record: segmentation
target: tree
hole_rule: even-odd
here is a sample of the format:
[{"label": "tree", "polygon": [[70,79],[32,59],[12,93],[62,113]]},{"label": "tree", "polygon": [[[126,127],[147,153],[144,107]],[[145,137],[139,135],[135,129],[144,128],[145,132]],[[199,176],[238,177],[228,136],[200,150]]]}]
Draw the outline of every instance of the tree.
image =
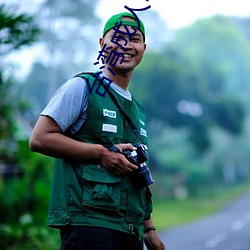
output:
[{"label": "tree", "polygon": [[12,10],[3,4],[1,4],[0,7],[0,56],[5,56],[13,50],[19,49],[20,47],[32,44],[38,36],[39,30],[37,26],[33,22],[33,17],[25,14],[20,14],[18,15],[14,14]]},{"label": "tree", "polygon": [[219,126],[233,134],[239,134],[243,129],[244,122],[246,115],[245,103],[249,102],[248,94],[245,90],[250,88],[250,81],[249,72],[250,66],[249,62],[250,50],[248,43],[245,37],[233,23],[229,18],[218,16],[209,19],[201,20],[191,26],[176,32],[176,37],[172,42],[168,44],[161,54],[157,53],[149,55],[144,59],[144,64],[139,71],[135,72],[135,80],[143,82],[143,88],[145,89],[137,94],[144,100],[150,122],[157,120],[163,124],[172,126],[176,128],[185,127],[189,129],[190,139],[196,149],[200,152],[205,152],[211,144],[209,137],[209,130],[214,126]]},{"label": "tree", "polygon": [[[198,21],[193,25],[179,31],[176,36],[175,43],[182,55],[189,59],[189,61],[195,68],[198,67],[201,73],[207,76],[206,79],[206,90],[209,95],[218,97],[218,95],[233,94],[244,94],[241,89],[249,89],[250,76],[248,73],[250,69],[249,57],[250,55],[249,42],[246,38],[246,36],[235,24],[233,19],[218,15],[208,19],[202,19]],[[214,92],[219,85],[223,88],[218,89],[217,93]],[[220,77],[214,80],[215,73]]]},{"label": "tree", "polygon": [[[97,55],[98,49],[98,39],[102,29],[98,26],[99,20],[95,14],[95,7],[99,0],[90,1],[82,0],[71,1],[69,0],[62,1],[54,0],[44,0],[37,6],[36,21],[41,30],[39,45],[44,51],[39,59],[33,64],[29,74],[23,83],[23,88],[26,91],[21,90],[22,95],[26,98],[32,98],[35,108],[32,116],[37,116],[41,110],[45,107],[55,90],[70,77],[83,70],[84,66],[86,71],[91,70],[85,65],[94,65],[95,59],[91,59],[93,52]],[[92,50],[95,43],[96,51]],[[41,88],[44,91],[41,93]]]},{"label": "tree", "polygon": [[[40,32],[36,25],[34,25],[32,17],[28,15],[22,14],[17,15],[12,12],[8,7],[2,4],[0,7],[0,54],[1,58],[2,58],[12,51],[20,48],[26,45],[29,45],[34,42]],[[20,102],[18,102],[18,96],[15,91],[15,87],[13,83],[13,79],[5,74],[6,65],[4,69],[1,63],[0,70],[0,111],[1,115],[0,120],[0,159],[13,160],[15,154],[14,153],[15,147],[11,147],[15,142],[14,135],[15,127],[15,122],[17,111],[20,106]]]},{"label": "tree", "polygon": [[[243,138],[247,141],[249,116],[250,66],[250,47],[246,35],[235,24],[231,18],[218,16],[207,19],[201,19],[192,25],[177,31],[173,40],[159,53],[147,53],[141,65],[135,73],[134,78],[135,83],[131,87],[133,91],[143,102],[148,116],[150,140],[150,164],[160,172],[162,182],[158,185],[168,190],[180,184],[186,186],[190,192],[194,194],[198,191],[210,190],[213,185],[226,183],[229,175],[231,184],[249,178],[249,157],[246,152],[249,146]],[[244,145],[239,144],[244,141]]]},{"label": "tree", "polygon": [[98,26],[99,20],[94,13],[95,7],[99,0],[86,1],[88,0],[73,0],[75,1],[67,0],[63,1],[57,0],[45,0],[41,5],[37,14],[36,20],[42,30],[41,39],[42,44],[45,45],[45,52],[48,56],[47,66],[48,68],[48,85],[47,102],[60,83],[58,83],[59,78],[57,74],[57,67],[61,67],[64,63],[64,72],[71,75],[81,70],[84,63],[88,62],[86,58],[90,58],[90,53],[94,42],[98,41]]}]

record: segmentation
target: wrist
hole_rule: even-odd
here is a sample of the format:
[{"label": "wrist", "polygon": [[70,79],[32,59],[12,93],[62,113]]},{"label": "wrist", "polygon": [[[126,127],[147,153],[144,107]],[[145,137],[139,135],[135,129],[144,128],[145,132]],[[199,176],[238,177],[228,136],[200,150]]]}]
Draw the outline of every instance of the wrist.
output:
[{"label": "wrist", "polygon": [[100,160],[100,162],[102,158],[108,154],[108,149],[102,145],[98,145],[99,148],[98,153],[99,151],[98,156],[98,160]]}]

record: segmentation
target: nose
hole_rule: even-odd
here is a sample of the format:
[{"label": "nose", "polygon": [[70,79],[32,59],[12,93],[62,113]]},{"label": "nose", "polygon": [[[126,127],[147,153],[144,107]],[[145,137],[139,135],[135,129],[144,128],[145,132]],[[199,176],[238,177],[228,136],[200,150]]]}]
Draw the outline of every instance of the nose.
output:
[{"label": "nose", "polygon": [[122,46],[127,50],[125,51],[130,50],[132,49],[132,40],[131,42],[128,38],[127,40],[127,43],[126,43]]}]

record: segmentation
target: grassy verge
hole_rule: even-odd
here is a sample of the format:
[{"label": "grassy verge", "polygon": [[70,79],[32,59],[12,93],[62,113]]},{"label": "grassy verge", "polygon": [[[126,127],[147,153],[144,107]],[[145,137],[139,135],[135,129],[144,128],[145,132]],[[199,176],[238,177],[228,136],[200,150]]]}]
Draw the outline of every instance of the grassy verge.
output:
[{"label": "grassy verge", "polygon": [[[196,198],[190,198],[182,201],[172,200],[154,200],[154,208],[153,219],[158,231],[162,231],[168,229],[177,225],[197,220],[205,216],[213,213],[223,208],[224,207],[236,198],[250,190],[250,184],[231,188],[223,188],[217,189],[210,197]],[[17,250],[29,249],[44,250],[48,250],[59,249],[60,247],[59,231],[54,229],[49,228],[44,224],[40,226],[26,225],[25,227],[5,225],[0,225],[0,249]]]},{"label": "grassy verge", "polygon": [[209,197],[190,198],[183,200],[154,200],[154,206],[153,219],[158,231],[162,231],[178,225],[194,221],[218,211],[227,205],[236,198],[250,190],[250,186],[248,183],[247,185],[243,185],[232,188],[223,188],[217,189],[215,193]]}]

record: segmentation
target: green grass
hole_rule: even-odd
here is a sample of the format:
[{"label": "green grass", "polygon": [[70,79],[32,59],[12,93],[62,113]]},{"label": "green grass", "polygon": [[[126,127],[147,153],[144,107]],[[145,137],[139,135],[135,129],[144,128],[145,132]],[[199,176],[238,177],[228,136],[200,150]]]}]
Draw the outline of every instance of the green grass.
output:
[{"label": "green grass", "polygon": [[236,198],[250,190],[250,186],[248,183],[247,185],[243,185],[232,188],[223,188],[217,189],[215,193],[209,197],[190,198],[183,200],[154,200],[154,210],[152,215],[154,223],[159,232],[173,227],[182,224],[194,221],[217,212],[223,208]]},{"label": "green grass", "polygon": [[[241,195],[250,190],[250,184],[231,188],[216,188],[216,192],[212,192],[212,195],[201,198],[191,198],[184,200],[154,200],[154,208],[153,217],[154,223],[157,228],[158,232],[168,229],[181,224],[191,222],[197,220],[213,213],[221,209]],[[58,230],[49,228],[44,224],[40,226],[27,225],[25,228],[17,226],[13,227],[6,225],[0,225],[0,235],[6,246],[4,249],[13,250],[34,249],[39,250],[50,250],[59,249],[60,245],[59,233]],[[0,247],[1,245],[1,239],[0,241]]]}]

